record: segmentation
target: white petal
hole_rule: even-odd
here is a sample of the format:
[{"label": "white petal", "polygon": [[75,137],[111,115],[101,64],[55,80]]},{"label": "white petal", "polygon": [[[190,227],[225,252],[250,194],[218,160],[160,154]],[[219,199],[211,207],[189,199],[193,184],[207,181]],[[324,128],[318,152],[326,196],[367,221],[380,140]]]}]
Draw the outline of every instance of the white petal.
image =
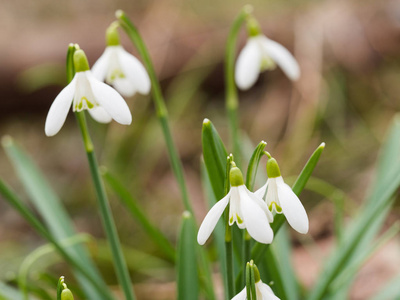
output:
[{"label": "white petal", "polygon": [[256,81],[259,75],[260,70],[261,66],[261,62],[262,56],[258,42],[255,38],[250,38],[240,53],[236,62],[235,71],[235,80],[237,85],[240,89],[245,90],[249,89]]},{"label": "white petal", "polygon": [[134,86],[135,90],[142,94],[146,95],[150,92],[151,84],[149,76],[146,70],[139,60],[135,57],[126,51],[121,47],[118,51],[119,51],[118,56],[120,60],[121,67],[124,73]]},{"label": "white petal", "polygon": [[280,181],[277,186],[278,188],[278,195],[281,207],[282,207],[282,211],[291,227],[300,233],[305,234],[308,232],[309,227],[309,223],[308,219],[307,214],[302,204],[297,196],[288,185],[283,182],[283,179],[281,183]]},{"label": "white petal", "polygon": [[247,194],[245,186],[240,186],[239,190],[241,201],[241,209],[243,216],[244,221],[246,225],[246,228],[251,237],[258,241],[258,242],[268,244],[272,242],[273,238],[273,232],[269,224],[268,218],[264,212],[258,204]]},{"label": "white petal", "polygon": [[300,71],[299,66],[297,62],[290,52],[284,47],[278,43],[269,39],[264,36],[260,37],[260,42],[262,45],[265,52],[272,60],[276,62],[283,71],[288,77],[290,79],[294,81],[300,77]]},{"label": "white petal", "polygon": [[248,192],[250,196],[261,208],[265,213],[270,224],[271,223],[273,222],[273,215],[270,210],[269,210],[267,205],[265,201],[264,201],[254,193],[251,193],[249,190]]},{"label": "white petal", "polygon": [[91,70],[94,77],[100,81],[104,81],[106,77],[109,66],[109,62],[110,56],[113,50],[116,50],[111,47],[106,47],[105,51],[103,53],[95,63],[92,67]]},{"label": "white petal", "polygon": [[268,179],[266,183],[266,184],[256,191],[254,193],[256,196],[263,199],[265,195],[268,184]]},{"label": "white petal", "polygon": [[134,86],[131,81],[126,78],[118,78],[114,80],[112,84],[117,91],[122,95],[126,97],[128,97],[133,96],[136,92],[136,90]]},{"label": "white petal", "polygon": [[246,300],[247,296],[246,290],[246,286],[242,291],[231,299],[232,300]]},{"label": "white petal", "polygon": [[45,134],[48,136],[53,136],[59,132],[64,123],[72,103],[75,91],[76,81],[75,77],[58,95],[53,102],[50,108],[46,119],[45,126]]},{"label": "white petal", "polygon": [[105,110],[105,109],[99,106],[97,106],[93,108],[88,110],[89,112],[89,113],[93,119],[100,123],[107,123],[111,122],[112,118],[111,117]]},{"label": "white petal", "polygon": [[280,300],[273,292],[271,288],[266,284],[261,281],[260,281],[256,283],[256,287],[260,292],[262,295],[262,299],[260,300]]},{"label": "white petal", "polygon": [[210,210],[207,214],[202,223],[199,229],[197,240],[200,245],[203,245],[207,240],[211,234],[215,227],[218,221],[225,209],[229,201],[230,193],[230,191],[226,196],[217,202]]},{"label": "white petal", "polygon": [[90,71],[86,71],[87,73],[87,77],[91,85],[94,96],[99,105],[104,108],[109,115],[116,121],[121,124],[126,125],[131,124],[132,120],[132,116],[130,112],[129,108],[125,101],[118,92],[113,89],[113,88],[102,82],[101,82],[94,78]]}]

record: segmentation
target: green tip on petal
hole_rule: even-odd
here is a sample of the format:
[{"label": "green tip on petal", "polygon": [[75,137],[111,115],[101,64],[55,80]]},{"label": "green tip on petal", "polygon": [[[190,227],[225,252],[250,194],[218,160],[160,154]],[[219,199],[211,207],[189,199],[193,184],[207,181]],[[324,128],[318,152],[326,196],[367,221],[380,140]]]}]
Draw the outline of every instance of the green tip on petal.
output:
[{"label": "green tip on petal", "polygon": [[230,169],[230,182],[231,186],[235,186],[233,187],[244,185],[244,182],[242,173],[239,168],[238,168],[235,166]]},{"label": "green tip on petal", "polygon": [[257,36],[261,34],[261,29],[259,24],[257,20],[253,17],[249,17],[247,21],[247,31],[249,36],[252,37]]},{"label": "green tip on petal", "polygon": [[269,158],[266,166],[267,174],[268,178],[276,178],[281,176],[281,174],[279,166],[277,162],[274,158]]},{"label": "green tip on petal", "polygon": [[79,49],[80,50],[76,50],[74,54],[74,64],[76,72],[84,72],[90,70],[88,61],[86,56],[83,50]]},{"label": "green tip on petal", "polygon": [[63,290],[61,294],[61,300],[74,300],[74,298],[72,292],[67,288]]},{"label": "green tip on petal", "polygon": [[108,28],[106,31],[106,42],[107,46],[116,46],[120,45],[120,39],[119,35],[118,30],[117,31],[119,25],[118,22],[113,22]]}]

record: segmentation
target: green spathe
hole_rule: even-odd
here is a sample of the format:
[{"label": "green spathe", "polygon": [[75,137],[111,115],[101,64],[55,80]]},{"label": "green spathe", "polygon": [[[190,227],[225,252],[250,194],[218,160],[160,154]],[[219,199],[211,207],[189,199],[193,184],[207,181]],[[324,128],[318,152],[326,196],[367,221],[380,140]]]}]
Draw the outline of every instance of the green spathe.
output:
[{"label": "green spathe", "polygon": [[116,46],[120,45],[120,39],[118,31],[117,32],[118,27],[118,23],[115,23],[115,22],[111,24],[106,31],[106,42],[107,46]]},{"label": "green spathe", "polygon": [[75,51],[73,59],[74,63],[75,71],[78,72],[84,72],[90,70],[88,61],[86,56],[83,50],[80,49]]},{"label": "green spathe", "polygon": [[231,186],[235,187],[239,186],[244,185],[244,182],[242,173],[239,168],[238,168],[235,166],[230,169],[230,182]]},{"label": "green spathe", "polygon": [[74,298],[72,292],[67,288],[63,290],[61,294],[61,300],[74,300]]},{"label": "green spathe", "polygon": [[267,174],[268,178],[276,178],[281,176],[281,174],[279,166],[277,162],[274,158],[269,158],[266,166]]}]

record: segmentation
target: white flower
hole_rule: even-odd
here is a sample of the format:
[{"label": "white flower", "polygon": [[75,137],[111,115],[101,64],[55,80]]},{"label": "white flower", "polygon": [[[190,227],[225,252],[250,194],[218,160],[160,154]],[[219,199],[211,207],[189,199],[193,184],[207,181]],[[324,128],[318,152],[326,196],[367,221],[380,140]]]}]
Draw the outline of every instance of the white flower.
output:
[{"label": "white flower", "polygon": [[119,93],[109,86],[93,77],[92,73],[89,69],[86,57],[82,50],[77,50],[74,55],[75,68],[77,72],[72,80],[59,94],[55,99],[51,106],[46,119],[45,128],[45,132],[47,136],[52,136],[58,133],[63,125],[72,104],[73,111],[80,111],[87,109],[92,117],[97,121],[103,123],[108,123],[113,119],[119,123],[125,125],[131,124],[132,118],[129,108],[124,100]]},{"label": "white flower", "polygon": [[93,66],[92,70],[95,77],[101,81],[105,81],[119,91],[123,95],[128,97],[133,95],[137,92],[144,94],[149,94],[151,86],[150,79],[144,67],[139,60],[129,53],[120,45],[108,45],[101,56]]},{"label": "white flower", "polygon": [[230,170],[230,176],[231,188],[227,195],[215,204],[210,210],[204,219],[200,227],[197,238],[199,244],[202,245],[206,242],[216,225],[220,217],[229,203],[230,203],[229,214],[229,226],[236,222],[239,228],[243,229],[246,228],[251,237],[258,241],[258,242],[267,244],[272,242],[273,238],[273,232],[269,224],[273,219],[272,214],[263,200],[247,189],[243,182],[242,174],[238,168],[235,167]]},{"label": "white flower", "polygon": [[261,34],[258,34],[249,38],[245,46],[240,53],[235,65],[235,80],[238,87],[243,90],[249,89],[256,81],[259,75],[259,73],[266,70],[275,68],[275,63],[281,68],[288,78],[294,81],[298,79],[300,75],[299,65],[295,59],[285,47]]},{"label": "white flower", "polygon": [[[255,283],[256,293],[256,299],[254,300],[280,300],[273,292],[271,288],[260,280],[259,281]],[[242,291],[231,299],[232,300],[245,300],[247,299],[247,295],[246,286]]]},{"label": "white flower", "polygon": [[266,203],[271,211],[274,210],[277,214],[283,213],[291,227],[300,233],[305,234],[309,231],[309,223],[307,214],[302,204],[296,194],[292,190],[284,181],[280,173],[279,167],[275,159],[269,158],[267,165],[267,173],[269,178],[264,186],[255,192],[256,196],[263,198],[266,193],[265,199]]}]

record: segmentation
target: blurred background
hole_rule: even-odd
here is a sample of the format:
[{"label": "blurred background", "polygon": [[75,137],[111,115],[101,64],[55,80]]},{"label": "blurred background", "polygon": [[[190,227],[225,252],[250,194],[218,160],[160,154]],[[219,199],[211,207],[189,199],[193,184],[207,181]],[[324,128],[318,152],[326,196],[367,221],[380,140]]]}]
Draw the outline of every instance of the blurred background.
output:
[{"label": "blurred background", "polygon": [[[232,22],[244,4],[252,4],[265,35],[287,47],[299,62],[302,74],[299,82],[291,83],[279,69],[262,74],[254,87],[250,91],[240,93],[240,123],[245,158],[249,157],[260,140],[268,141],[267,150],[278,159],[283,174],[290,184],[300,171],[314,149],[323,141],[327,146],[313,175],[332,185],[344,200],[345,221],[356,213],[374,178],[375,162],[386,132],[400,106],[400,1],[391,0],[361,1],[350,0],[304,1],[221,1],[217,0],[97,1],[8,0],[0,2],[0,135],[11,135],[31,156],[56,190],[73,218],[77,231],[89,233],[99,240],[92,248],[92,254],[110,285],[117,284],[106,246],[81,138],[72,112],[59,133],[50,139],[44,135],[44,123],[50,105],[65,84],[65,57],[69,42],[78,43],[85,51],[91,65],[103,53],[105,45],[104,31],[114,19],[116,9],[123,9],[139,29],[150,52],[164,92],[170,114],[172,131],[184,165],[186,179],[199,223],[206,214],[206,204],[200,180],[201,134],[202,120],[207,117],[213,122],[230,151],[224,96],[223,64],[226,39]],[[179,191],[171,171],[163,139],[150,96],[137,95],[128,100],[134,122],[128,127],[117,124],[101,125],[88,118],[99,161],[126,185],[162,231],[175,243],[183,207]],[[128,260],[139,299],[174,299],[174,271],[115,196],[109,192],[111,202],[121,239],[128,250]],[[300,197],[307,209],[311,222],[310,236],[292,235],[295,248],[292,260],[303,285],[311,287],[333,242],[334,216],[332,197],[315,192],[312,182]],[[24,257],[44,242],[5,201],[0,201],[0,280],[12,281]],[[372,257],[361,271],[352,289],[351,299],[365,299],[400,271],[400,242],[397,237]],[[22,198],[26,197],[5,153],[0,150],[0,176],[16,189]],[[398,201],[385,224],[385,229],[400,217]],[[68,276],[65,265],[55,259],[51,269]],[[122,44],[130,53],[138,54],[122,31]],[[244,29],[239,37],[238,51],[245,45],[246,35]],[[147,291],[157,285],[159,295],[149,297]],[[265,164],[263,160],[260,166],[260,187]]]}]

